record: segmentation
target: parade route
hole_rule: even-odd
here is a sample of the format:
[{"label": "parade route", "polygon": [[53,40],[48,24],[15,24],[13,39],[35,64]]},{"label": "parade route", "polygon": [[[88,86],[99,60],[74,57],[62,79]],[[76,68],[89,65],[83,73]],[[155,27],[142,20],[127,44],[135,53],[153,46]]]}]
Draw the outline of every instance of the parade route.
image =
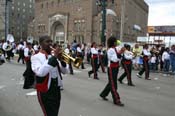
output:
[{"label": "parade route", "polygon": [[[87,71],[91,69],[90,65],[85,64],[86,69],[75,69],[75,75],[70,75],[68,74],[63,76],[64,89],[62,92],[61,104],[59,116],[174,116],[175,112],[175,91],[174,93],[175,85],[175,77],[171,76],[164,77],[162,73],[151,73],[149,77],[153,80],[146,80],[143,78],[136,78],[137,71],[133,71],[132,76],[135,87],[131,87],[126,84],[128,82],[124,79],[124,84],[118,84],[118,88],[121,100],[125,105],[124,107],[120,107],[113,104],[111,95],[108,96],[109,101],[104,101],[99,97],[99,93],[103,90],[107,82],[107,78],[106,73],[101,73],[101,69],[99,69],[99,76],[100,80],[95,80],[92,78],[88,79],[88,75]],[[8,62],[0,66],[0,116],[43,116],[42,112],[37,100],[36,91],[33,89],[25,90],[21,87],[23,87],[23,79],[22,74],[25,69],[25,65],[19,64],[14,60],[8,64]],[[121,68],[119,75],[124,71]]]}]

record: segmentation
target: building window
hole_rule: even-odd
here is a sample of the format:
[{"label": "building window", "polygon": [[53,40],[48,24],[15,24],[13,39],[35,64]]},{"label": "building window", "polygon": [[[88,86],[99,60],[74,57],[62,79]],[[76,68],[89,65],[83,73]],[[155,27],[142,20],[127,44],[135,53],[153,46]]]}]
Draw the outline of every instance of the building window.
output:
[{"label": "building window", "polygon": [[27,16],[23,15],[23,19],[25,19],[25,17]]},{"label": "building window", "polygon": [[20,14],[18,12],[17,17],[18,18],[20,18]]},{"label": "building window", "polygon": [[57,0],[58,5],[60,2],[60,0]]},{"label": "building window", "polygon": [[42,10],[44,8],[44,4],[42,2],[41,6]]},{"label": "building window", "polygon": [[48,3],[48,1],[46,4],[47,10],[49,6]]},{"label": "building window", "polygon": [[12,10],[14,10],[14,6],[12,6]]},{"label": "building window", "polygon": [[29,8],[32,8],[32,5],[30,3]]},{"label": "building window", "polygon": [[51,4],[52,8],[54,5],[54,1],[52,1]]},{"label": "building window", "polygon": [[14,12],[12,12],[12,16],[14,16]]}]

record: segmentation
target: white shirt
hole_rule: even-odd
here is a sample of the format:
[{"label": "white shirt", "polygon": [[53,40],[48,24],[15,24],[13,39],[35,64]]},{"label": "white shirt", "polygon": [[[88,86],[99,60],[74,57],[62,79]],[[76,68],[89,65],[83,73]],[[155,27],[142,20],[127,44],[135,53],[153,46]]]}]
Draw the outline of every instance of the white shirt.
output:
[{"label": "white shirt", "polygon": [[133,53],[127,50],[125,50],[124,54],[124,58],[128,60],[131,60],[133,57]]},{"label": "white shirt", "polygon": [[37,51],[40,49],[38,49],[38,45],[34,45],[33,48],[36,52]]},{"label": "white shirt", "polygon": [[168,52],[166,50],[164,53],[163,51],[162,57],[162,61],[167,60],[171,59],[170,58],[170,56]]},{"label": "white shirt", "polygon": [[150,50],[149,52],[147,49],[143,49],[143,55],[147,56],[151,56]]},{"label": "white shirt", "polygon": [[154,55],[152,58],[151,56],[151,61],[149,62],[153,63],[156,63],[156,57]]},{"label": "white shirt", "polygon": [[25,45],[19,44],[17,49],[20,50],[21,49],[22,51],[25,47],[23,46]]},{"label": "white shirt", "polygon": [[92,47],[91,49],[91,53],[92,55],[95,54],[97,55],[98,54],[98,50],[96,48]]},{"label": "white shirt", "polygon": [[[45,55],[46,54],[44,54],[40,52],[37,54],[36,54],[31,57],[31,61],[32,69],[35,74],[41,78],[46,76],[49,72],[49,74],[48,88],[50,87],[51,79],[52,78],[58,78],[58,86],[61,86],[61,79],[59,74],[58,69],[57,67],[54,67],[48,64],[48,59],[47,60]],[[61,72],[62,73],[64,74],[68,72],[68,64],[66,67],[62,67],[61,63],[58,60]],[[47,57],[49,58],[50,56]]]},{"label": "white shirt", "polygon": [[29,48],[25,48],[24,51],[24,55],[25,57],[29,57]]},{"label": "white shirt", "polygon": [[68,54],[70,53],[70,50],[67,48],[63,51]]},{"label": "white shirt", "polygon": [[114,62],[119,62],[120,60],[117,56],[117,54],[115,50],[115,48],[110,48],[107,50],[108,64],[108,68],[110,65],[111,61]]},{"label": "white shirt", "polygon": [[80,52],[81,54],[82,51],[80,47],[77,47],[77,52]]}]

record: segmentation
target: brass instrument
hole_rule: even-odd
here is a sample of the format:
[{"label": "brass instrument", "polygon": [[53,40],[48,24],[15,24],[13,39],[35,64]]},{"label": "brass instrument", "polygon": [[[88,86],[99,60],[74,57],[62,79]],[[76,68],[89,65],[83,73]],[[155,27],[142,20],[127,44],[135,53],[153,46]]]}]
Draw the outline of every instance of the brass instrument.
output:
[{"label": "brass instrument", "polygon": [[[81,58],[78,57],[76,58],[71,57],[70,55],[65,52],[63,51],[65,50],[62,50],[61,55],[61,59],[59,60],[63,61],[68,64],[71,62],[73,62],[73,66],[77,68],[79,68],[79,67],[82,63],[83,62]],[[56,50],[54,48],[50,47],[52,50]]]},{"label": "brass instrument", "polygon": [[31,55],[34,55],[35,54],[35,50],[33,48],[31,49],[30,50]]},{"label": "brass instrument", "polygon": [[12,45],[10,44],[9,43],[6,47],[5,49],[4,47],[4,51],[10,51],[12,49]]}]

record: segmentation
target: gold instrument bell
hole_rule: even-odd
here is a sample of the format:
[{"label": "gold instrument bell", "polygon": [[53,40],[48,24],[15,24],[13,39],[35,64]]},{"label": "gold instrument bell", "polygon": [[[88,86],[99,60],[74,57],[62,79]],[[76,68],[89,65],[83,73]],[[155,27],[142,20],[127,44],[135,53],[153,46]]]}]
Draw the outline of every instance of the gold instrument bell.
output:
[{"label": "gold instrument bell", "polygon": [[69,55],[63,51],[62,54],[61,60],[67,63],[68,64],[71,62],[73,62],[73,66],[77,68],[79,68],[79,67],[82,63],[82,59],[80,57],[74,58]]},{"label": "gold instrument bell", "polygon": [[[61,59],[60,60],[65,62],[66,64],[70,64],[70,62],[72,62],[74,67],[79,68],[79,67],[82,63],[83,61],[80,57],[74,58],[72,57],[63,50],[62,49],[61,55]],[[54,48],[50,47],[52,50],[56,50]]]}]

